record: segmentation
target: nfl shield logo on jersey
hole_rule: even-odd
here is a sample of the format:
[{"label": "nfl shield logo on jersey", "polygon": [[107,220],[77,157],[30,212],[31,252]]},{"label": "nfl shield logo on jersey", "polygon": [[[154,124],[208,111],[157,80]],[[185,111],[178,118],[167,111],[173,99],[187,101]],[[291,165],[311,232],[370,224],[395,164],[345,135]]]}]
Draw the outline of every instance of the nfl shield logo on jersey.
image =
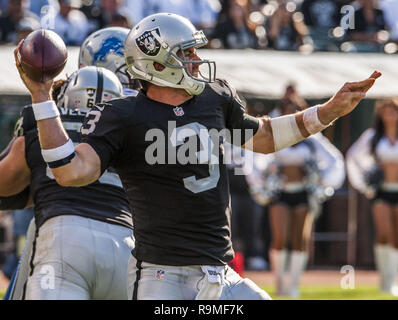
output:
[{"label": "nfl shield logo on jersey", "polygon": [[184,114],[184,109],[183,111],[182,107],[177,107],[173,109],[174,112],[176,116],[183,116]]},{"label": "nfl shield logo on jersey", "polygon": [[156,277],[158,280],[159,280],[163,279],[165,272],[162,270],[157,270]]}]

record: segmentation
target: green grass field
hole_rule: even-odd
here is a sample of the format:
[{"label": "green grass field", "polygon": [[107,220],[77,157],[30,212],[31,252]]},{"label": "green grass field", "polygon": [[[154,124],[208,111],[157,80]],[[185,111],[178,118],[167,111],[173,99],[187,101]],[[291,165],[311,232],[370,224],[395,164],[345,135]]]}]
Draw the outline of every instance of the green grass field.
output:
[{"label": "green grass field", "polygon": [[[302,297],[298,300],[398,300],[398,297],[395,298],[390,295],[380,293],[378,287],[374,286],[359,286],[354,289],[347,289],[345,290],[335,286],[303,286],[301,289]],[[263,287],[271,296],[274,300],[286,300],[290,298],[275,297],[273,287]],[[0,299],[3,299],[5,292],[0,292]]]},{"label": "green grass field", "polygon": [[[343,289],[338,286],[301,286],[301,296],[298,300],[398,300],[398,297],[394,297],[388,294],[383,294],[379,292],[379,288],[376,286],[358,286],[354,289]],[[286,300],[292,298],[279,297],[275,297],[274,292],[274,287],[263,287],[263,289],[270,294],[273,299],[278,300]]]}]

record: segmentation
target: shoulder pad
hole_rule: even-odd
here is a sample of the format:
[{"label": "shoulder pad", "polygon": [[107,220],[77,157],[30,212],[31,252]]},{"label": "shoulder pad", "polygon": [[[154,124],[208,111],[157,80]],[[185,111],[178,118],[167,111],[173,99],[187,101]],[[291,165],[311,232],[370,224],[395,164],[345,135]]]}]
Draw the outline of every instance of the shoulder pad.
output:
[{"label": "shoulder pad", "polygon": [[236,95],[236,90],[232,87],[230,86],[226,80],[222,79],[216,79],[216,81],[208,85],[211,90],[212,90],[217,94],[226,98],[231,99]]},{"label": "shoulder pad", "polygon": [[210,86],[216,93],[225,97],[231,100],[236,99],[239,103],[243,104],[242,100],[237,92],[237,90],[224,79],[216,79],[216,81],[210,84]]}]

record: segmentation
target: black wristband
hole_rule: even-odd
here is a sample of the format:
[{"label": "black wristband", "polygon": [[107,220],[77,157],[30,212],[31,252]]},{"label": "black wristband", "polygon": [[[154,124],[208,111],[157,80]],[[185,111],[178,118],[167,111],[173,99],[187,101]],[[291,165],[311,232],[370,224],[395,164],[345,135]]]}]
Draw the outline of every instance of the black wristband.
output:
[{"label": "black wristband", "polygon": [[74,151],[73,153],[66,157],[66,158],[51,162],[49,162],[47,163],[49,167],[53,169],[56,168],[63,166],[71,162],[72,160],[75,156],[76,155]]}]

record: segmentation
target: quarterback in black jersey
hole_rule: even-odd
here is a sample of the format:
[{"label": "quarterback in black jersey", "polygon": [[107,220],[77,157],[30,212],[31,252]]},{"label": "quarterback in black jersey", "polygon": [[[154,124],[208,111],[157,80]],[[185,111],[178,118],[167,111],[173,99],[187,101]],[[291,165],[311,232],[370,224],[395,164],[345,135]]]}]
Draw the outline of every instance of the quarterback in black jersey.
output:
[{"label": "quarterback in black jersey", "polygon": [[350,112],[359,102],[381,74],[375,71],[368,79],[360,82],[346,83],[336,95],[326,103],[293,115],[276,118],[255,118],[248,115],[238,96],[227,82],[215,79],[215,62],[198,58],[196,49],[208,43],[206,37],[186,19],[175,14],[161,13],[144,18],[130,31],[125,44],[127,65],[134,78],[141,79],[143,88],[137,96],[119,99],[96,105],[87,116],[81,131],[83,135],[82,143],[75,147],[70,144],[68,135],[61,126],[49,94],[51,83],[35,83],[24,74],[17,61],[18,70],[31,94],[42,150],[58,183],[65,186],[80,186],[93,182],[111,165],[120,176],[132,206],[136,245],[129,262],[127,284],[130,299],[270,299],[269,295],[248,279],[243,279],[227,265],[234,253],[231,245],[229,191],[225,165],[223,159],[222,134],[217,138],[216,132],[228,132],[233,143],[262,153],[269,153],[290,146],[323,129],[337,118]]},{"label": "quarterback in black jersey", "polygon": [[[11,299],[127,299],[127,290],[125,281],[127,264],[134,242],[133,238],[131,208],[118,175],[110,168],[96,181],[82,188],[62,187],[56,181],[48,165],[42,158],[36,123],[31,105],[22,110],[17,126],[14,143],[19,149],[11,148],[10,152],[14,157],[0,162],[0,174],[7,174],[6,169],[14,175],[24,177],[23,181],[6,186],[6,180],[1,183],[1,195],[19,190],[28,184],[34,201],[35,223],[32,228],[36,230],[32,243],[28,243],[24,253],[15,286],[23,290],[11,294]],[[90,105],[99,102],[122,95],[122,86],[116,76],[110,71],[103,68],[87,67],[74,72],[61,87],[58,99],[62,123],[74,143],[80,143],[80,128]],[[12,160],[20,162],[14,168],[10,166]],[[26,283],[20,284],[28,276]]]}]

